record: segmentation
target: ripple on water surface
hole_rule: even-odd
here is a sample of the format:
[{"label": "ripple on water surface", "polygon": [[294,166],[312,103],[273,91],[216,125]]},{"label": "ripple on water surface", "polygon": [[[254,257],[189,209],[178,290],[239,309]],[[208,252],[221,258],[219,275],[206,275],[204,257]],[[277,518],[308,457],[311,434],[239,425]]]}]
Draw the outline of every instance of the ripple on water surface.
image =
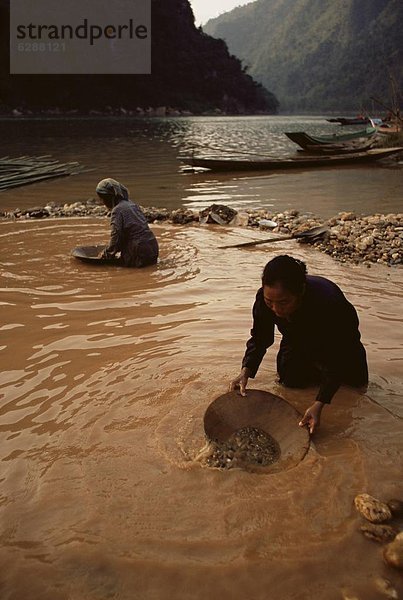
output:
[{"label": "ripple on water surface", "polygon": [[[225,598],[261,597],[268,588],[281,600],[291,598],[296,581],[302,590],[313,585],[316,597],[337,598],[340,585],[367,581],[367,573],[382,573],[378,551],[355,532],[358,522],[352,507],[353,496],[363,491],[385,496],[402,496],[400,464],[402,403],[398,364],[402,358],[401,321],[397,300],[402,292],[402,271],[383,268],[346,267],[292,241],[278,244],[277,250],[259,247],[249,251],[216,249],[220,244],[258,235],[237,229],[155,226],[161,249],[160,265],[133,272],[118,267],[94,268],[68,256],[76,245],[104,243],[108,233],[106,221],[75,220],[37,223],[8,223],[1,226],[0,236],[6,236],[11,258],[0,262],[2,285],[0,289],[2,350],[0,425],[2,436],[2,484],[0,508],[7,527],[1,534],[0,553],[5,570],[5,590],[29,598],[28,587],[38,589],[38,597],[45,597],[44,581],[57,600],[62,590],[73,590],[77,597],[106,597],[106,592],[130,599],[135,585],[143,597],[184,597],[185,591],[178,583],[185,577],[195,599],[218,593]],[[368,350],[372,379],[368,397],[343,388],[337,394],[306,457],[292,469],[264,475],[237,470],[205,469],[196,458],[205,443],[203,417],[211,401],[226,392],[228,381],[236,375],[250,326],[251,307],[264,262],[275,253],[291,253],[307,262],[311,273],[325,274],[340,284],[359,310],[364,342]],[[285,390],[275,384],[274,357],[269,351],[255,385],[285,398],[302,414],[317,390]],[[322,565],[337,553],[338,559],[325,574]]]},{"label": "ripple on water surface", "polygon": [[21,156],[29,146],[31,155],[51,154],[61,162],[78,161],[89,169],[78,176],[56,179],[28,186],[1,192],[2,209],[26,208],[44,205],[51,201],[59,203],[82,201],[95,194],[96,183],[110,174],[127,185],[133,198],[144,206],[161,206],[172,208],[187,206],[202,208],[213,201],[228,204],[238,209],[263,208],[277,212],[292,209],[313,213],[325,218],[353,208],[359,213],[396,212],[401,211],[401,190],[403,182],[402,163],[387,167],[373,164],[269,173],[206,173],[199,175],[182,173],[179,157],[190,154],[244,158],[297,156],[297,146],[284,135],[284,131],[305,131],[311,135],[340,134],[340,127],[327,122],[324,117],[297,116],[264,116],[258,117],[200,117],[169,119],[97,119],[17,120],[3,121],[1,143],[5,147],[0,155]]}]

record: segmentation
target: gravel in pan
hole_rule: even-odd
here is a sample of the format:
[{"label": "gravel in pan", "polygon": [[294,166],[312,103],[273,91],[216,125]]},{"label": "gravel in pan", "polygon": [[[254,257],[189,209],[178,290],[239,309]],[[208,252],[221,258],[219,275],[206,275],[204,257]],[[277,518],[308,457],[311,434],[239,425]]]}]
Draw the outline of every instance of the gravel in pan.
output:
[{"label": "gravel in pan", "polygon": [[225,469],[229,469],[235,467],[247,467],[247,465],[267,466],[276,462],[280,457],[281,452],[280,447],[276,440],[271,436],[262,430],[254,427],[245,427],[234,432],[226,442],[210,442],[210,452],[204,456],[205,464],[211,467]]}]

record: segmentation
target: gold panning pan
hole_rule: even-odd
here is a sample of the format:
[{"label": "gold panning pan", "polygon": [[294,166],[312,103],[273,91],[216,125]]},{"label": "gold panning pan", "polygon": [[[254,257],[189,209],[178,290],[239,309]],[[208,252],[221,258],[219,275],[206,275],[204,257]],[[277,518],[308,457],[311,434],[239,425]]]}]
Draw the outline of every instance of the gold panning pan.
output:
[{"label": "gold panning pan", "polygon": [[301,415],[295,408],[282,398],[265,391],[248,389],[246,398],[235,392],[229,392],[218,397],[207,408],[204,418],[204,427],[206,435],[212,442],[221,443],[227,442],[235,432],[248,428],[253,428],[263,431],[276,441],[281,452],[275,463],[269,466],[255,467],[257,471],[272,472],[292,468],[302,461],[309,449],[310,439],[307,429],[298,426]]}]

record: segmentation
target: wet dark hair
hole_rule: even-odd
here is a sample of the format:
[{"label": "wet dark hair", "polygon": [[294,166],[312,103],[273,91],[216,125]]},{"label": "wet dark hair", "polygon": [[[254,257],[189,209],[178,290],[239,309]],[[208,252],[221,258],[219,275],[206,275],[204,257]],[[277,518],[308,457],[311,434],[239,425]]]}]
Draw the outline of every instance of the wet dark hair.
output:
[{"label": "wet dark hair", "polygon": [[262,278],[262,285],[273,286],[274,284],[279,283],[290,292],[297,295],[302,293],[306,282],[307,269],[305,263],[288,255],[281,255],[276,257],[267,263],[263,271]]}]

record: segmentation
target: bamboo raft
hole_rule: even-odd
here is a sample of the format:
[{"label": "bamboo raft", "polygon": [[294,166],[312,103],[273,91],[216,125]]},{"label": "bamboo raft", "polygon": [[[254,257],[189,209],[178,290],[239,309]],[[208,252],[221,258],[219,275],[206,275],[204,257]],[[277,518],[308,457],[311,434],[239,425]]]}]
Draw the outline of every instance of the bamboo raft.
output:
[{"label": "bamboo raft", "polygon": [[16,158],[12,158],[6,157],[0,158],[0,191],[20,186],[27,185],[54,178],[63,177],[83,172],[84,170],[78,162],[61,163],[48,155],[35,157],[23,156]]}]

